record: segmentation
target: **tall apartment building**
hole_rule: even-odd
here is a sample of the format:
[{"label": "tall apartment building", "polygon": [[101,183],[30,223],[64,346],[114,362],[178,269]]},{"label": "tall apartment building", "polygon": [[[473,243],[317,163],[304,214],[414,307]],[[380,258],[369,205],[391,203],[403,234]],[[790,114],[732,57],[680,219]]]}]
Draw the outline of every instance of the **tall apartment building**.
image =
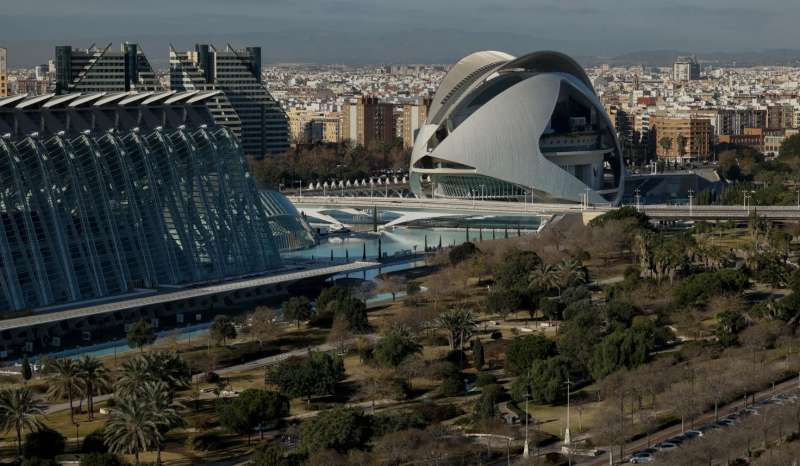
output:
[{"label": "tall apartment building", "polygon": [[8,95],[8,84],[7,61],[7,49],[0,47],[0,97],[4,97]]},{"label": "tall apartment building", "polygon": [[794,116],[795,110],[792,105],[784,104],[779,104],[777,105],[769,105],[766,110],[767,120],[766,129],[771,130],[779,130],[792,128],[794,123]]},{"label": "tall apartment building", "polygon": [[318,142],[329,143],[337,143],[341,141],[340,134],[340,119],[338,113],[321,113],[308,122],[306,129],[306,133],[308,136],[308,141],[313,144]]},{"label": "tall apartment building", "polygon": [[346,101],[342,108],[342,121],[341,130],[342,140],[352,142],[358,145],[369,146],[375,144],[392,142],[396,137],[396,119],[394,105],[389,103],[380,102],[378,98],[365,96],[357,99]]},{"label": "tall apartment building", "polygon": [[339,133],[340,119],[338,113],[331,113],[299,108],[292,108],[287,111],[287,116],[289,121],[290,135],[292,144],[314,144],[319,142],[330,143],[338,143],[340,138]]},{"label": "tall apartment building", "polygon": [[719,109],[716,113],[714,129],[717,136],[724,135],[744,135],[747,128],[754,128],[767,129],[767,110],[763,109]]},{"label": "tall apartment building", "polygon": [[412,104],[407,104],[403,105],[402,114],[401,136],[403,140],[403,148],[409,148],[413,147],[414,142],[417,132],[424,124],[427,118],[428,108],[430,101]]},{"label": "tall apartment building", "polygon": [[244,49],[235,49],[229,46],[223,51],[217,50],[213,45],[197,44],[194,49],[186,52],[170,51],[170,85],[173,90],[217,90],[223,93],[212,104],[211,110],[217,125],[229,127],[239,139],[246,154],[259,157],[269,154],[286,152],[289,147],[289,128],[286,114],[270,93],[262,77],[261,47],[248,47]]},{"label": "tall apartment building", "polygon": [[119,51],[113,51],[110,44],[101,49],[93,46],[88,49],[76,49],[70,46],[57,46],[55,50],[56,93],[63,94],[74,92],[107,92],[152,91],[160,90],[160,86],[151,65],[139,46],[133,43],[123,43]]},{"label": "tall apartment building", "polygon": [[657,157],[674,160],[686,160],[708,158],[711,153],[713,142],[713,132],[711,121],[706,118],[699,118],[692,116],[683,117],[663,116],[651,116],[650,123],[651,137],[655,138]]},{"label": "tall apartment building", "polygon": [[700,79],[700,66],[694,57],[687,57],[678,57],[673,65],[673,79],[676,81],[688,81]]}]

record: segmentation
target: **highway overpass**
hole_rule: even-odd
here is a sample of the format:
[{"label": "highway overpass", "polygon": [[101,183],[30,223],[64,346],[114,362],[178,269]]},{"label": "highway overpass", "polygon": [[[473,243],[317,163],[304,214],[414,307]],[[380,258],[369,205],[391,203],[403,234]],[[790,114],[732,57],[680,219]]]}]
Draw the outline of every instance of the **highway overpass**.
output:
[{"label": "highway overpass", "polygon": [[[429,212],[433,218],[435,214],[450,215],[454,214],[469,215],[547,216],[568,213],[579,213],[591,216],[598,215],[615,209],[608,205],[552,204],[454,199],[428,199],[384,197],[291,196],[290,199],[301,212],[304,208],[317,210],[358,209],[369,211],[376,208],[382,211],[409,212]],[[745,206],[741,205],[725,206],[669,205],[642,205],[638,208],[652,218],[658,220],[746,220],[754,211],[763,218],[779,221],[800,221],[800,206]]]}]

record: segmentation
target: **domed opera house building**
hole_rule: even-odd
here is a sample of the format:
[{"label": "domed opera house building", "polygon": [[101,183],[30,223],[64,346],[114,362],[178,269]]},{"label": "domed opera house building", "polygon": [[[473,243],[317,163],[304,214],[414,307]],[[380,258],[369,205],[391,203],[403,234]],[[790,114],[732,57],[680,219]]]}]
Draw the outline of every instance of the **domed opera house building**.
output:
[{"label": "domed opera house building", "polygon": [[443,80],[432,101],[425,124],[417,132],[411,160],[411,189],[417,197],[565,203],[587,202],[598,204],[618,204],[622,195],[624,170],[622,155],[615,131],[584,70],[571,57],[555,52],[536,52],[517,58],[503,52],[484,51],[472,54],[457,62]]}]

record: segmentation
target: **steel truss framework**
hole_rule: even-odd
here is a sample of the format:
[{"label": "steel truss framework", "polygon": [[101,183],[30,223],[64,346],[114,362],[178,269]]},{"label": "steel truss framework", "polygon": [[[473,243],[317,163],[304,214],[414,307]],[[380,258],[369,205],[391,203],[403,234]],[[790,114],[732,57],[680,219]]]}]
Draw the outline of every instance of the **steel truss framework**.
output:
[{"label": "steel truss framework", "polygon": [[0,142],[0,309],[22,310],[122,294],[135,288],[203,282],[268,270],[281,265],[265,209],[247,167],[241,148],[228,129],[221,127],[188,129],[181,127],[175,129],[87,132],[67,137],[64,132],[41,138],[30,136],[14,141],[6,135]]}]

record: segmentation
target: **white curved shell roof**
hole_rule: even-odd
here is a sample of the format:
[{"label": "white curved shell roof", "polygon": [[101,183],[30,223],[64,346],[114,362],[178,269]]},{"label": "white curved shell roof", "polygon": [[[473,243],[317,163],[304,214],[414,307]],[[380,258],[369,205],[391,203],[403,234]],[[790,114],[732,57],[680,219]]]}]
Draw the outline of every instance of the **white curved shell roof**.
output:
[{"label": "white curved shell roof", "polygon": [[[582,97],[595,114],[604,135],[611,124],[585,72],[574,60],[558,52],[536,52],[517,58],[504,53],[491,51],[472,54],[458,62],[445,77],[435,95],[428,113],[428,119],[417,135],[411,159],[411,173],[415,173],[415,164],[424,158],[429,157],[459,166],[460,173],[484,176],[542,193],[549,198],[581,203],[583,196],[589,196],[591,202],[606,203],[610,197],[617,197],[612,203],[617,202],[622,193],[622,176],[617,187],[605,193],[592,192],[582,180],[565,170],[563,160],[555,163],[553,153],[543,154],[539,144],[544,134],[552,132],[549,126],[562,89],[566,86]],[[493,81],[499,76],[509,76],[507,87],[498,85],[501,90],[496,95],[484,91],[499,81]],[[621,151],[615,135],[611,130],[612,148],[603,151],[614,150],[621,168]],[[603,168],[602,155],[593,168]],[[446,132],[446,136],[440,141],[436,131]],[[587,153],[576,151],[575,159]],[[421,173],[437,173],[433,171],[419,169]],[[491,94],[482,100],[481,94]],[[430,145],[432,139],[439,142]]]}]

